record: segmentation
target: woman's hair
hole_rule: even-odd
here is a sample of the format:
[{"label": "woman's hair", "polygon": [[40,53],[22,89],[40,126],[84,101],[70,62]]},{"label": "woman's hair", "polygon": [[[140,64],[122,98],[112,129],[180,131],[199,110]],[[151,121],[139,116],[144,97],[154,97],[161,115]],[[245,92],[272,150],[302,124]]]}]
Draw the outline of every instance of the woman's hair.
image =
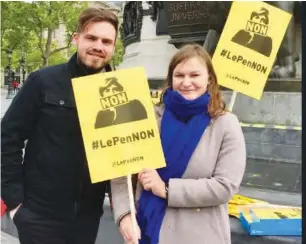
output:
[{"label": "woman's hair", "polygon": [[173,72],[177,65],[187,60],[192,58],[197,57],[203,61],[206,65],[208,71],[209,77],[208,86],[207,88],[208,92],[211,96],[208,111],[211,117],[216,117],[224,113],[226,105],[222,98],[217,80],[216,74],[214,70],[210,56],[203,47],[197,44],[187,44],[180,49],[172,58],[169,65],[167,78],[166,82],[166,86],[161,95],[161,99],[160,104],[164,103],[163,102],[163,94],[167,88],[173,88]]}]

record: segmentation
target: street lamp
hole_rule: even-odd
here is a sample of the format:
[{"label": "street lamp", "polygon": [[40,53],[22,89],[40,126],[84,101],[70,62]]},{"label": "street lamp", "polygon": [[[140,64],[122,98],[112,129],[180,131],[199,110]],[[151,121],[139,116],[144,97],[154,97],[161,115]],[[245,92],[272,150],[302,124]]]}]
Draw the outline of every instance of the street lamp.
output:
[{"label": "street lamp", "polygon": [[22,75],[22,83],[24,83],[25,79],[25,60],[23,56],[20,60],[20,63]]},{"label": "street lamp", "polygon": [[6,54],[7,52],[8,64],[8,91],[6,99],[12,99],[14,97],[13,92],[13,86],[12,82],[13,82],[12,72],[11,65],[11,61],[12,55],[13,53],[11,49],[7,49]]}]

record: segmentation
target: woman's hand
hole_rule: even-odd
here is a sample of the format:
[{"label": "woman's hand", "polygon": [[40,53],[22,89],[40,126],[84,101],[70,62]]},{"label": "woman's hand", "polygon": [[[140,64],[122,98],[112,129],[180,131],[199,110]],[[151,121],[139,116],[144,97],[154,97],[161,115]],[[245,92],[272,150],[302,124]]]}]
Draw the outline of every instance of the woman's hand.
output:
[{"label": "woman's hand", "polygon": [[138,240],[141,238],[140,229],[138,225],[136,226],[137,230],[137,235],[136,237],[133,228],[133,226],[131,214],[127,214],[129,215],[124,216],[120,222],[120,227],[119,225],[120,232],[126,244],[138,244],[139,242]]},{"label": "woman's hand", "polygon": [[165,184],[163,180],[160,177],[158,173],[155,169],[144,169],[139,173],[138,178],[139,180],[143,186],[144,189],[148,191],[152,191],[153,194],[162,198],[166,199],[166,193]]}]

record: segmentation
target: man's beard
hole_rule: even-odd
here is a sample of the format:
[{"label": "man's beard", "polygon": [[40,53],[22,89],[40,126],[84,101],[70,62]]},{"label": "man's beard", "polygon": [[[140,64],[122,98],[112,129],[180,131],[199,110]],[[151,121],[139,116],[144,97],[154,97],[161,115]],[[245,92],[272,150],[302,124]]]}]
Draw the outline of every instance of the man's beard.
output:
[{"label": "man's beard", "polygon": [[[108,63],[107,60],[103,60],[103,61],[99,63],[101,63],[100,67],[95,67],[87,65],[82,59],[82,57],[81,59],[78,53],[77,56],[77,61],[80,66],[87,74],[91,74],[100,73],[104,68],[107,64]],[[86,55],[88,55],[87,53]]]}]

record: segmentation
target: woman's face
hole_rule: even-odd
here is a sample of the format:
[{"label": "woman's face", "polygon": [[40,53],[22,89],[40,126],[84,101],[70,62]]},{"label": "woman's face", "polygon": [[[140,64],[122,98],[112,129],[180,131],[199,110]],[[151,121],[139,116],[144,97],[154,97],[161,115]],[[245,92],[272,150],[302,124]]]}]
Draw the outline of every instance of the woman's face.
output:
[{"label": "woman's face", "polygon": [[173,89],[182,95],[185,99],[189,100],[193,100],[199,97],[205,93],[207,89],[209,78],[208,70],[204,61],[197,57],[194,57],[182,62],[177,65],[174,70],[172,79],[173,83],[172,85]]}]

